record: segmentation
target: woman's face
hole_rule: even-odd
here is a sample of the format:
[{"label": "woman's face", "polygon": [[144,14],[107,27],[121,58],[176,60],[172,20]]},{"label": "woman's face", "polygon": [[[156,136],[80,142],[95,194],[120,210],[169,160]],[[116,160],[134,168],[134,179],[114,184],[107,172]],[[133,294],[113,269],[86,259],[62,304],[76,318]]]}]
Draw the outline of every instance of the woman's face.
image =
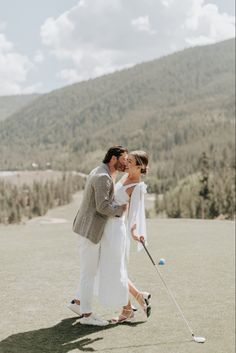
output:
[{"label": "woman's face", "polygon": [[141,166],[136,165],[136,161],[134,156],[133,155],[129,155],[128,158],[128,163],[127,170],[130,171],[134,171],[141,170]]}]

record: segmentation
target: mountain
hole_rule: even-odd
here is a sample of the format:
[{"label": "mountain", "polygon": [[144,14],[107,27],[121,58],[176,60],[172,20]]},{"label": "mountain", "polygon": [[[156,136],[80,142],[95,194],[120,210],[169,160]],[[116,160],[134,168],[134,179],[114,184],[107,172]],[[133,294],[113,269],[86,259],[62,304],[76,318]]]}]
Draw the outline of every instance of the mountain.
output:
[{"label": "mountain", "polygon": [[38,94],[29,94],[28,95],[24,95],[4,96],[0,96],[0,121],[4,120],[8,117],[15,113],[22,108],[31,102],[31,101],[39,96]]},{"label": "mountain", "polygon": [[234,159],[233,150],[234,145],[235,77],[235,40],[228,40],[217,44],[187,49],[165,57],[95,79],[79,83],[39,96],[0,124],[0,169],[18,169],[29,168],[33,161],[44,167],[49,161],[54,168],[67,169],[73,168],[86,172],[100,160],[109,146],[115,144],[127,145],[131,149],[144,149],[150,152],[153,179],[163,180],[165,187],[175,178],[180,179],[196,171],[198,167],[198,159],[204,150],[211,157],[216,169],[226,163],[232,165]]}]

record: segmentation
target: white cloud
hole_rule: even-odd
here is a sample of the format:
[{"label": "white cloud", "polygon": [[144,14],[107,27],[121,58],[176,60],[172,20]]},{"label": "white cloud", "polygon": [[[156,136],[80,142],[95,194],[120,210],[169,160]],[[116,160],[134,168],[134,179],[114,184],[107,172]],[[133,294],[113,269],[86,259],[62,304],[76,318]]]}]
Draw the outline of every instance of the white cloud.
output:
[{"label": "white cloud", "polygon": [[21,54],[16,51],[13,44],[6,38],[5,34],[0,33],[0,95],[20,94],[30,89],[29,87],[24,87],[27,77],[30,71],[33,67],[33,65],[27,56]]},{"label": "white cloud", "polygon": [[234,17],[219,11],[218,7],[204,0],[128,0],[81,0],[78,4],[57,18],[48,18],[41,27],[41,35],[42,43],[48,48],[50,53],[59,61],[64,64],[64,69],[58,73],[58,77],[68,83],[86,79],[116,70],[140,62],[150,60],[191,45],[212,43],[234,36]]},{"label": "white cloud", "polygon": [[174,0],[161,0],[162,5],[168,8],[170,7]]},{"label": "white cloud", "polygon": [[191,45],[209,44],[235,36],[235,17],[231,16],[226,13],[220,13],[218,7],[214,4],[204,4],[204,1],[195,1],[185,23],[186,28],[190,31],[192,35],[186,38],[186,42]]},{"label": "white cloud", "polygon": [[45,59],[43,53],[39,50],[37,50],[34,56],[34,62],[37,63],[42,63]]},{"label": "white cloud", "polygon": [[48,18],[42,26],[41,31],[41,37],[44,44],[49,46],[52,45],[56,47],[60,46],[60,43],[64,41],[63,40],[68,38],[68,36],[71,36],[74,28],[74,24],[72,22],[69,17],[70,13],[69,12],[65,12],[64,14],[59,17],[56,21],[52,18]]},{"label": "white cloud", "polygon": [[2,33],[0,33],[0,52],[3,52],[1,53],[9,51],[13,49],[13,44],[7,40],[4,34]]},{"label": "white cloud", "polygon": [[148,32],[148,33],[152,34],[156,33],[156,31],[152,30],[149,18],[149,16],[143,16],[136,18],[131,21],[131,25],[133,26],[135,30],[142,32]]},{"label": "white cloud", "polygon": [[22,88],[20,93],[23,94],[29,94],[43,92],[43,84],[42,82],[38,82],[38,83],[31,85],[27,86],[24,88]]},{"label": "white cloud", "polygon": [[65,69],[63,70],[57,74],[57,78],[59,78],[66,81],[70,84],[81,80],[81,76],[78,74],[76,70],[72,69]]}]

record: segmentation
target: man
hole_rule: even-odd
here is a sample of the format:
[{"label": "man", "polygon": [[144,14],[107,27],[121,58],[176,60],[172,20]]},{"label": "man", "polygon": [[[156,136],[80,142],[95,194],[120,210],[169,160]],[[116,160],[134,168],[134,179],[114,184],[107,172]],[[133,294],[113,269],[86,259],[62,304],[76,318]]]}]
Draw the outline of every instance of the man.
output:
[{"label": "man", "polygon": [[107,152],[102,165],[94,169],[89,175],[85,188],[82,203],[74,221],[73,228],[74,232],[80,235],[79,241],[80,243],[80,277],[79,290],[76,295],[76,299],[72,300],[68,307],[73,311],[82,316],[80,324],[102,326],[108,325],[108,321],[104,320],[93,314],[92,309],[92,302],[94,287],[94,283],[98,265],[99,257],[100,243],[106,222],[109,217],[120,217],[126,209],[126,205],[119,206],[114,203],[114,181],[118,170],[124,172],[127,164],[128,154],[127,149],[121,146],[113,146]]}]

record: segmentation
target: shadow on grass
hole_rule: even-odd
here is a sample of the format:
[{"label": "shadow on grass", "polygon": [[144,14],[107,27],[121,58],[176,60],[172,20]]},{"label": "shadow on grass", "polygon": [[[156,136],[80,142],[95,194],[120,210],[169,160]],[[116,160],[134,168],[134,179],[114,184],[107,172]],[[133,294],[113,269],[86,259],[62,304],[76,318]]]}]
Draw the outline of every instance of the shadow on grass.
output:
[{"label": "shadow on grass", "polygon": [[[12,335],[0,342],[0,353],[66,353],[74,349],[87,352],[92,352],[97,351],[92,347],[87,347],[95,342],[103,339],[103,337],[99,337],[92,339],[87,337],[88,335],[99,332],[103,333],[105,331],[109,329],[115,329],[117,325],[109,325],[104,327],[88,326],[79,324],[77,318],[76,317],[65,319],[56,325],[48,328],[25,332]],[[144,322],[142,321],[129,324],[130,325],[135,326]]]}]

